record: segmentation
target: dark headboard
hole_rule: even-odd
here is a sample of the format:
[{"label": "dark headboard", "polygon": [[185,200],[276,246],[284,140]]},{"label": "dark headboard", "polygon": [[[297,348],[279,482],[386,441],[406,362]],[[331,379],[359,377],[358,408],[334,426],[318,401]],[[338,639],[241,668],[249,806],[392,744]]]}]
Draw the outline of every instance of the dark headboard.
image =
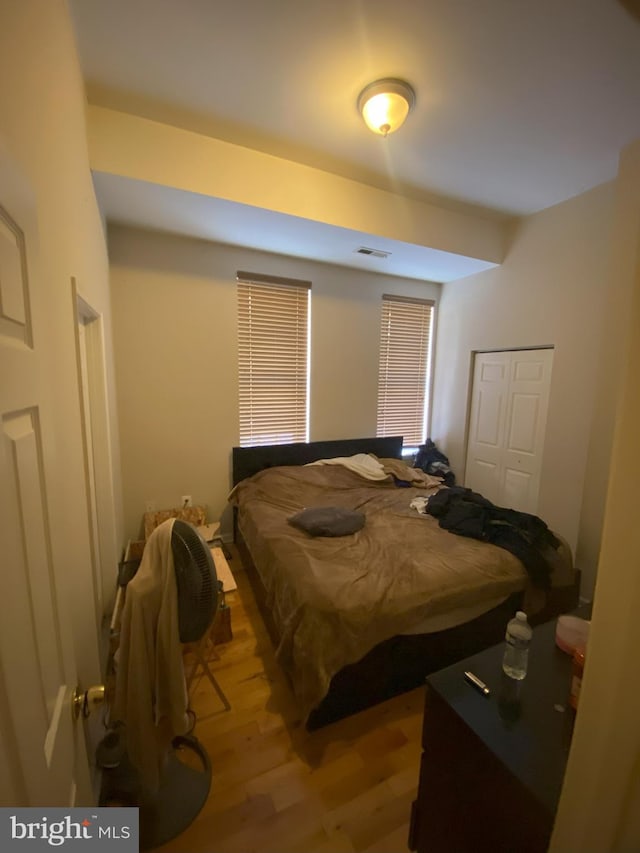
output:
[{"label": "dark headboard", "polygon": [[357,453],[371,453],[382,458],[401,458],[403,437],[375,437],[373,438],[334,440],[313,442],[249,447],[234,447],[232,453],[233,485],[265,468],[286,465],[303,465],[320,459],[353,455]]}]

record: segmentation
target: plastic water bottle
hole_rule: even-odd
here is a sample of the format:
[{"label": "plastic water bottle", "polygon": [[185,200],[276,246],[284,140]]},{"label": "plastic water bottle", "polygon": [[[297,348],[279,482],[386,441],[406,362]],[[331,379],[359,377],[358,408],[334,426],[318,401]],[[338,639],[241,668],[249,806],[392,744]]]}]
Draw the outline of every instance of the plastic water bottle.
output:
[{"label": "plastic water bottle", "polygon": [[507,625],[505,638],[506,644],[503,661],[503,671],[511,678],[517,680],[523,680],[527,674],[528,652],[533,630],[528,623],[526,614],[522,611],[518,611],[515,616]]}]

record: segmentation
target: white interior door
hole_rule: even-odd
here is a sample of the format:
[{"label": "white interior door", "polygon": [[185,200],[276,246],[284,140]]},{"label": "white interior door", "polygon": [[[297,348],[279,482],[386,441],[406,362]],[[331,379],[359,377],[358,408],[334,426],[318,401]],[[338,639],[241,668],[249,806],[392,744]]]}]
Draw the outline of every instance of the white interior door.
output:
[{"label": "white interior door", "polygon": [[72,296],[75,304],[76,338],[79,390],[81,404],[88,517],[90,521],[90,528],[97,620],[98,624],[112,608],[116,588],[118,556],[113,488],[109,406],[106,379],[103,317],[79,294],[76,281],[72,277]]},{"label": "white interior door", "polygon": [[545,434],[553,355],[552,348],[503,352],[479,353],[475,355],[465,478],[465,485],[482,494],[497,505],[536,514]]},{"label": "white interior door", "polygon": [[4,805],[63,806],[91,802],[89,772],[81,725],[75,722],[71,711],[71,697],[76,684],[76,669],[69,618],[65,610],[65,591],[60,586],[64,566],[56,565],[53,554],[49,512],[54,429],[51,387],[51,352],[47,344],[47,283],[38,267],[38,258],[35,202],[27,183],[0,146],[0,524],[2,563],[0,580],[0,790]]}]

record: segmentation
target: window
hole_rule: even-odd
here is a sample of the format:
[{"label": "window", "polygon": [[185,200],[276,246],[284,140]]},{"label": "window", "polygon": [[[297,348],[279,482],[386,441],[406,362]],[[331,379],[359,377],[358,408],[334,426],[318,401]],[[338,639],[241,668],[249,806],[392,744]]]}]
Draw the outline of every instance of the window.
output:
[{"label": "window", "polygon": [[382,295],[382,308],[378,387],[377,436],[403,435],[405,447],[411,446],[415,447],[425,442],[429,398],[428,389],[430,374],[432,331],[434,305],[433,301],[396,296]]},{"label": "window", "polygon": [[240,446],[245,446],[308,441],[308,414],[310,282],[301,281],[238,271],[237,275],[238,283],[238,327]]}]

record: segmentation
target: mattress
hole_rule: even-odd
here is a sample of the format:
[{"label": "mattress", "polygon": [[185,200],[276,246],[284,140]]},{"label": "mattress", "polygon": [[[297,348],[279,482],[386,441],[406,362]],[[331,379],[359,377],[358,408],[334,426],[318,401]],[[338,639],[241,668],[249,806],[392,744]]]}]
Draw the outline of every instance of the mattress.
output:
[{"label": "mattress", "polygon": [[[358,661],[377,644],[397,634],[442,630],[472,618],[528,586],[528,578],[521,563],[513,554],[488,543],[460,537],[441,529],[436,519],[418,513],[410,504],[418,497],[426,497],[440,486],[397,486],[398,481],[411,482],[411,477],[402,478],[402,463],[393,460],[395,476],[372,482],[340,465],[275,467],[262,471],[237,485],[230,499],[238,509],[238,525],[266,590],[266,598],[280,638],[276,656],[287,673],[305,715],[321,702],[334,675],[346,665]],[[304,508],[333,506],[364,512],[365,526],[353,535],[338,537],[313,537],[289,524],[289,518]]]}]

